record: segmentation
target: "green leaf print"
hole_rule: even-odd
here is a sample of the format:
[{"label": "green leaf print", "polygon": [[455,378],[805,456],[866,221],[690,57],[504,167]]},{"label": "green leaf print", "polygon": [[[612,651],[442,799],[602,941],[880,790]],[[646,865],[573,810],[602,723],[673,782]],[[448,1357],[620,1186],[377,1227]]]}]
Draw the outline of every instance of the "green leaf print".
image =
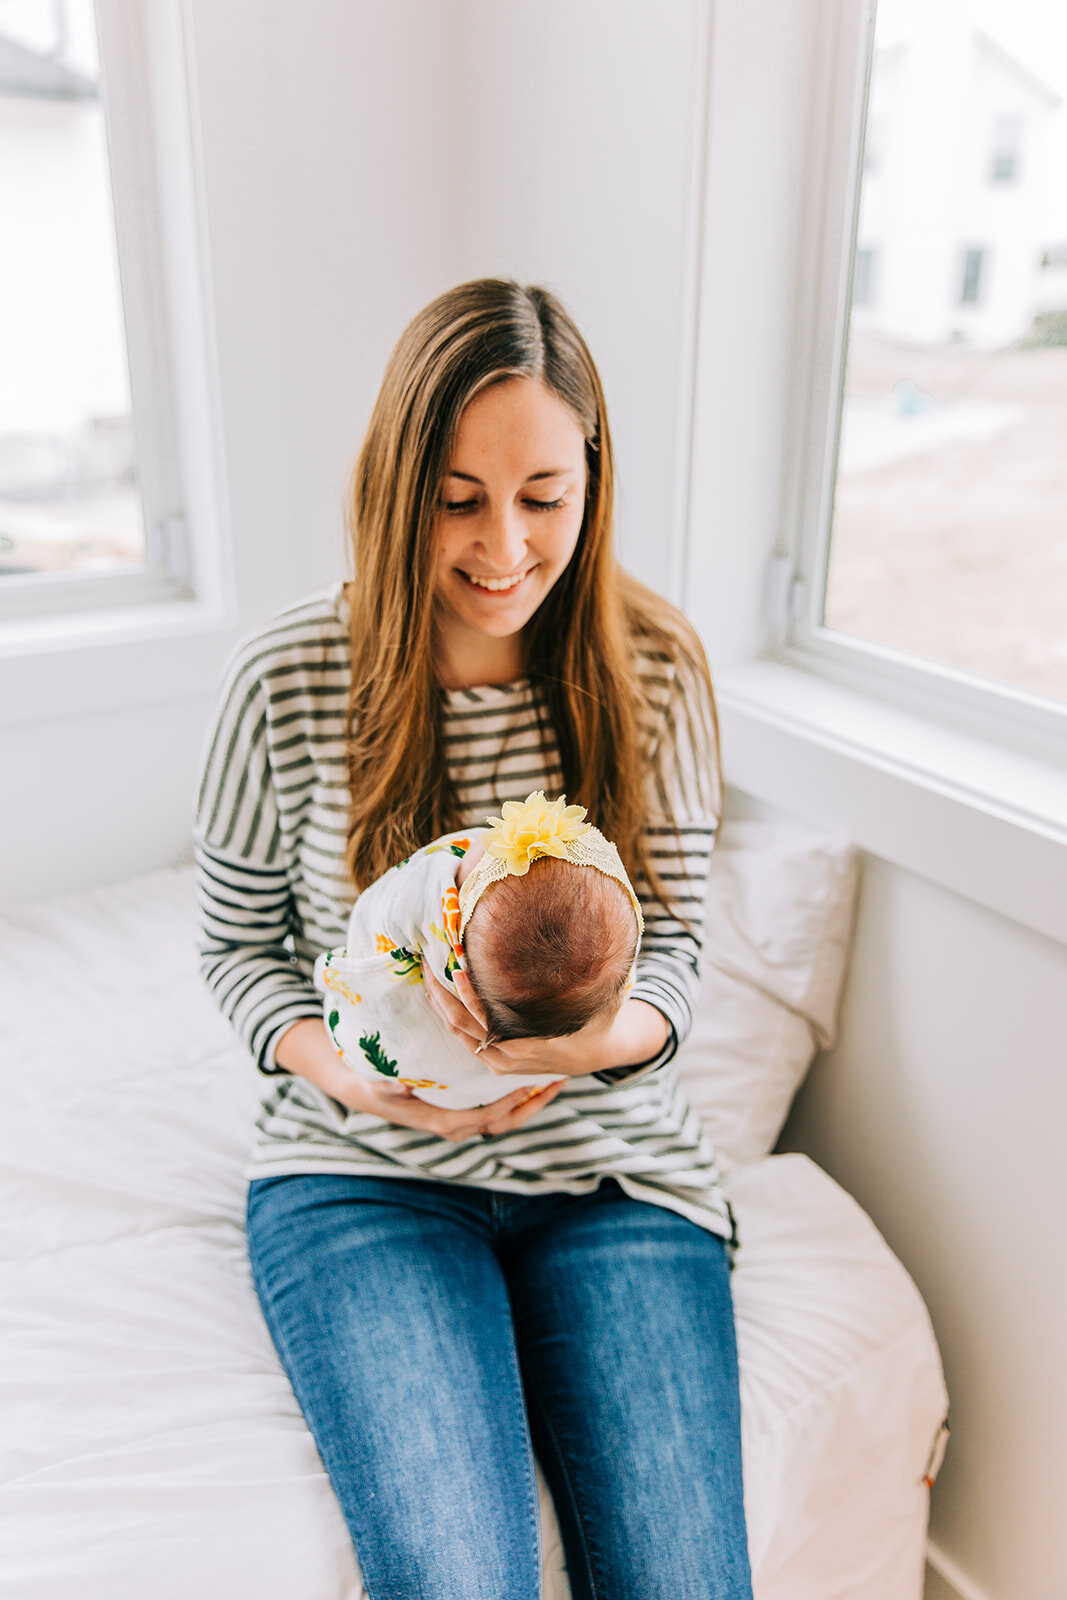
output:
[{"label": "green leaf print", "polygon": [[365,1056],[377,1072],[393,1077],[398,1077],[397,1062],[386,1055],[380,1041],[380,1034],[377,1030],[375,1033],[361,1036],[359,1042],[361,1048]]},{"label": "green leaf print", "polygon": [[411,982],[418,982],[422,980],[421,959],[421,952],[410,950],[401,946],[389,950],[389,958],[394,964],[394,976],[403,980]]}]

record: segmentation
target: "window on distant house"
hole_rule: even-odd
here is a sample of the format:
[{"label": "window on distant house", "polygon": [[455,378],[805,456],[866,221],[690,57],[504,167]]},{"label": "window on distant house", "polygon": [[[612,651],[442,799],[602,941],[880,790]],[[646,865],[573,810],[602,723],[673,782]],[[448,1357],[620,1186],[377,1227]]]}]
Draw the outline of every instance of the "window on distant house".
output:
[{"label": "window on distant house", "polygon": [[964,251],[963,258],[959,300],[961,304],[976,304],[980,301],[986,252],[980,248],[968,248]]},{"label": "window on distant house", "polygon": [[[157,234],[150,211],[152,192],[141,165],[153,142],[144,128],[131,125],[129,87],[113,82],[106,119],[101,90],[100,49],[92,0],[0,0],[0,203],[4,240],[0,259],[0,615],[86,605],[86,596],[107,594],[109,601],[177,592],[175,531],[180,519],[166,345],[150,320],[161,291]],[[117,237],[115,175],[125,186],[125,233]],[[113,14],[112,28],[128,26],[137,8]],[[117,125],[124,148],[109,150],[109,135]]]},{"label": "window on distant house", "polygon": [[866,307],[873,304],[875,292],[875,274],[876,258],[875,251],[869,247],[856,249],[853,279],[853,305]]},{"label": "window on distant house", "polygon": [[[1015,0],[987,0],[981,16],[997,49],[987,49],[964,7],[878,6],[869,93],[879,103],[880,175],[870,186],[859,155],[844,248],[877,222],[877,261],[867,245],[853,250],[851,303],[836,306],[839,364],[828,395],[836,449],[826,452],[828,479],[809,478],[801,568],[810,596],[794,590],[795,642],[852,671],[861,670],[928,692],[935,670],[952,693],[977,700],[995,687],[1034,697],[1033,713],[1040,722],[1067,708],[1067,295],[1061,273],[1036,267],[1067,235],[1067,49],[1067,26],[1059,6],[1035,7],[1027,55],[1016,56]],[[1045,166],[1033,173],[1033,205],[1007,214],[988,212],[987,171],[974,163],[969,135],[977,109],[1009,84],[1029,97],[1027,148],[1045,151]],[[991,114],[997,160],[1018,173],[1022,121]],[[981,245],[960,232],[960,219],[974,217],[991,230]],[[816,412],[809,458],[822,452],[826,412]],[[943,90],[951,50],[953,95]]]},{"label": "window on distant house", "polygon": [[1019,176],[1023,130],[1023,118],[1016,114],[1000,114],[993,119],[991,134],[989,173],[990,180],[995,183],[1015,183]]}]

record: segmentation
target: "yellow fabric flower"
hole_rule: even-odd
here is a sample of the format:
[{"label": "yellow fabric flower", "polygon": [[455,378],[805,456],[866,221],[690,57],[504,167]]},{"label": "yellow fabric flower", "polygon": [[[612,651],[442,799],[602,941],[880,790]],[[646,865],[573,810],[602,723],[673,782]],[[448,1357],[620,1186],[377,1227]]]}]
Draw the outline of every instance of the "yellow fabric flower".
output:
[{"label": "yellow fabric flower", "polygon": [[591,829],[584,821],[587,809],[576,805],[566,806],[564,795],[553,801],[546,800],[543,791],[535,791],[523,802],[509,801],[502,804],[502,817],[488,817],[487,822],[495,832],[486,842],[486,853],[506,863],[509,874],[521,876],[528,872],[531,861],[545,855],[567,860],[566,845],[573,842]]}]

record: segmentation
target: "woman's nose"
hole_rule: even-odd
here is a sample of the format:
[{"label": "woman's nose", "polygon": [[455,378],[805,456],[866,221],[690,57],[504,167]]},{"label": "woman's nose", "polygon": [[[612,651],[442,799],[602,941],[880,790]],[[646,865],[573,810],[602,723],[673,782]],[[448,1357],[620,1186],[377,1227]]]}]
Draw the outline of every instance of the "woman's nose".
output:
[{"label": "woman's nose", "polygon": [[481,531],[481,538],[488,560],[497,576],[509,575],[517,570],[526,553],[526,535],[521,518],[513,507],[491,511]]}]

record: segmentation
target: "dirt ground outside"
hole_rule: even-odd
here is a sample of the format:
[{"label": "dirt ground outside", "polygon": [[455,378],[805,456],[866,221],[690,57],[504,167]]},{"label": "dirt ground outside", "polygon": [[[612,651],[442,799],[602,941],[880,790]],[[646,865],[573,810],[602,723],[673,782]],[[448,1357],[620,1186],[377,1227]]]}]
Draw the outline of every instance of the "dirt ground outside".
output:
[{"label": "dirt ground outside", "polygon": [[825,621],[836,630],[995,679],[1067,702],[1067,348],[1055,347],[984,353],[961,349],[918,351],[867,339],[855,339],[849,356],[841,460],[836,491]]}]

